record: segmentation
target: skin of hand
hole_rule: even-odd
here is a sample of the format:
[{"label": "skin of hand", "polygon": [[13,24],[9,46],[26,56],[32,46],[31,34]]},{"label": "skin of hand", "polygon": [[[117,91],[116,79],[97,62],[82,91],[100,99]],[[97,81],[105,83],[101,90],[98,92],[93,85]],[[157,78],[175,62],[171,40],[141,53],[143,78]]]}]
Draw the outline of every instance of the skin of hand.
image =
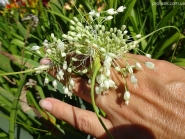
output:
[{"label": "skin of hand", "polygon": [[[184,139],[185,137],[185,74],[185,70],[182,68],[168,62],[160,60],[155,60],[144,56],[128,54],[128,56],[145,62],[149,61],[154,63],[156,68],[154,69],[148,69],[142,64],[141,64],[144,70],[134,72],[134,73],[138,80],[138,87],[134,87],[134,85],[130,83],[130,79],[128,76],[128,89],[131,94],[129,106],[124,104],[123,94],[125,89],[122,77],[113,69],[111,69],[111,77],[115,82],[118,87],[117,89],[110,89],[106,95],[96,95],[95,97],[96,105],[104,111],[108,115],[105,117],[101,117],[104,123],[114,137],[116,139],[179,139]],[[53,98],[46,98],[40,101],[40,106],[56,117],[69,123],[80,130],[89,134],[97,138],[107,139],[109,138],[97,118],[95,113],[75,107]],[[87,83],[87,79],[74,76],[73,78],[75,81],[74,94],[89,102],[91,102],[89,85]],[[42,59],[40,64],[46,64],[50,61],[46,59]],[[50,72],[53,77],[56,72]],[[133,59],[128,62],[133,62]],[[119,63],[123,66],[125,64]]]}]

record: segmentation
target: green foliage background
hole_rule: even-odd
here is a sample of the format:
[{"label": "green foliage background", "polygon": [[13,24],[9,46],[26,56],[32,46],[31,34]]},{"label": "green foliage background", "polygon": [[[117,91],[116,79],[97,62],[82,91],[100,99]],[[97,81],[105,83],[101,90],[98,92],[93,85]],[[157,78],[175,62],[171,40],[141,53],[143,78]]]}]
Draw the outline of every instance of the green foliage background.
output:
[{"label": "green foliage background", "polygon": [[[181,34],[173,28],[164,29],[143,40],[140,44],[140,49],[147,53],[151,54],[153,58],[166,60],[171,62],[180,66],[185,66],[185,41],[183,40],[185,32],[185,6],[176,4],[177,5],[154,5],[154,3],[160,1],[150,0],[82,0],[74,1],[76,8],[66,0],[49,0],[48,6],[44,6],[40,0],[33,9],[28,3],[26,7],[15,8],[8,10],[0,9],[1,13],[0,18],[0,73],[12,72],[24,70],[35,67],[39,65],[39,61],[42,57],[35,53],[28,51],[32,46],[37,45],[42,46],[44,39],[51,40],[51,33],[55,34],[57,38],[61,38],[63,33],[67,33],[69,26],[69,20],[74,16],[80,17],[79,12],[89,12],[94,9],[96,10],[100,8],[106,9],[113,8],[117,9],[120,5],[124,5],[128,8],[124,12],[114,17],[114,19],[107,24],[107,28],[114,27],[120,28],[122,24],[126,24],[128,32],[133,36],[137,34],[144,36],[162,27],[169,26],[175,26],[180,30]],[[91,136],[81,132],[62,121],[56,119],[42,110],[38,104],[40,98],[49,97],[54,97],[78,107],[85,109],[92,110],[92,106],[88,103],[78,97],[74,96],[72,100],[64,96],[62,89],[62,84],[59,83],[57,92],[53,91],[51,85],[44,86],[43,81],[43,75],[37,75],[30,73],[25,75],[0,76],[0,138],[8,139],[34,139],[71,138],[69,139],[78,138],[92,138]],[[23,22],[21,18],[31,14],[38,15],[39,21],[37,27],[32,26],[32,21]],[[44,132],[24,126],[14,122],[15,121],[37,128],[47,130],[50,132]],[[30,86],[25,86],[29,79],[36,81],[36,84]],[[28,110],[26,112],[20,107],[24,105],[25,101],[32,107],[27,106]],[[22,96],[24,91],[26,92],[26,100],[19,100],[20,96]],[[67,2],[72,9],[67,11],[64,7]],[[182,0],[176,0],[179,3],[184,1]],[[53,79],[51,76],[50,78],[51,82]],[[169,0],[163,2],[170,2]]]}]

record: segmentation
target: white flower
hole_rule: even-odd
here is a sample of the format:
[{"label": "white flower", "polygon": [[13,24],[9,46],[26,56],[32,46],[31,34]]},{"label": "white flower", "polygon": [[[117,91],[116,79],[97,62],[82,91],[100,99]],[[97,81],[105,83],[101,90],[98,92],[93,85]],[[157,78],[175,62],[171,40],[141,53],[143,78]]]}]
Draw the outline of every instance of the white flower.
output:
[{"label": "white flower", "polygon": [[95,90],[96,94],[100,94],[101,92],[99,87],[97,86],[95,86]]},{"label": "white flower", "polygon": [[46,38],[42,44],[46,47],[48,47],[49,46],[48,41]]},{"label": "white flower", "polygon": [[66,55],[66,53],[62,52],[61,55],[61,57],[65,57]]},{"label": "white flower", "polygon": [[89,15],[94,16],[95,16],[96,13],[93,9],[90,13],[89,11]]},{"label": "white flower", "polygon": [[151,58],[151,55],[149,54],[145,54],[146,57]]},{"label": "white flower", "polygon": [[54,88],[55,91],[57,88],[57,81],[55,80],[53,80],[52,84]]},{"label": "white flower", "polygon": [[139,70],[143,70],[143,69],[140,63],[136,62],[135,65],[136,69]]},{"label": "white flower", "polygon": [[107,80],[106,79],[103,83],[104,86],[107,91],[109,88],[109,81]]},{"label": "white flower", "polygon": [[106,11],[109,15],[114,15],[115,14],[115,10],[112,8],[111,8]]},{"label": "white flower", "polygon": [[63,70],[60,69],[57,74],[57,76],[56,76],[59,81],[62,80],[64,80],[63,75],[64,77],[64,73]]},{"label": "white flower", "polygon": [[55,38],[54,33],[51,33],[51,38],[54,39]]},{"label": "white flower", "polygon": [[65,50],[64,44],[65,43],[61,41],[61,42],[58,43],[57,48],[58,49],[62,52]]},{"label": "white flower", "polygon": [[63,65],[63,69],[66,70],[67,68],[67,61],[64,61]]},{"label": "white flower", "polygon": [[72,89],[74,86],[74,80],[70,78],[69,83]]},{"label": "white flower", "polygon": [[68,94],[69,92],[68,88],[64,86],[63,88],[64,90],[64,94]]},{"label": "white flower", "polygon": [[69,68],[66,70],[70,73],[73,71],[71,70],[73,69]]},{"label": "white flower", "polygon": [[117,12],[122,12],[127,8],[124,6],[120,6],[117,10]]},{"label": "white flower", "polygon": [[98,12],[96,12],[95,16],[98,17],[100,16],[100,13]]},{"label": "white flower", "polygon": [[129,32],[126,30],[122,33],[127,34]]},{"label": "white flower", "polygon": [[113,16],[108,16],[104,19],[107,21],[113,19]]},{"label": "white flower", "polygon": [[146,67],[150,69],[154,69],[155,67],[154,63],[150,62],[145,62]]},{"label": "white flower", "polygon": [[129,104],[130,96],[130,92],[129,91],[125,91],[124,96],[125,104],[128,105]]},{"label": "white flower", "polygon": [[127,65],[129,66],[126,67],[129,73],[132,74],[133,74],[133,70],[132,66]]},{"label": "white flower", "polygon": [[49,83],[49,79],[46,77],[44,81],[44,85],[47,85]]},{"label": "white flower", "polygon": [[0,5],[5,6],[7,5],[5,4],[9,4],[9,1],[7,0],[0,0]]},{"label": "white flower", "polygon": [[137,81],[138,81],[136,77],[134,76],[136,75],[131,75],[131,83],[135,84],[136,85],[137,85]]},{"label": "white flower", "polygon": [[140,38],[141,36],[141,34],[137,34],[136,37],[136,38]]},{"label": "white flower", "polygon": [[31,50],[35,51],[40,49],[40,47],[38,46],[32,46],[30,50]]}]

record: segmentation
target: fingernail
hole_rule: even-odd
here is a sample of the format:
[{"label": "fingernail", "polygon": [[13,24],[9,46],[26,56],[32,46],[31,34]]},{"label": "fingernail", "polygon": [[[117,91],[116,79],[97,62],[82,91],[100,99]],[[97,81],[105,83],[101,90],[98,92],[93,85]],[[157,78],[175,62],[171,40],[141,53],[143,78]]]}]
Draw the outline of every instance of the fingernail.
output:
[{"label": "fingernail", "polygon": [[44,109],[48,111],[51,111],[52,107],[52,103],[44,99],[42,99],[41,101],[40,99],[39,105]]}]

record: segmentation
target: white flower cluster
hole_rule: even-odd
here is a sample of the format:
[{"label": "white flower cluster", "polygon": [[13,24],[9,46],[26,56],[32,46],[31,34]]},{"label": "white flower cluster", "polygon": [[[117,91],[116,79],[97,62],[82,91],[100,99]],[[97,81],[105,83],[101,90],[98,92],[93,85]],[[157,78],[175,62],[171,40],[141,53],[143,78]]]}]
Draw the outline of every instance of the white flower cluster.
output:
[{"label": "white flower cluster", "polygon": [[[126,53],[133,49],[137,51],[139,42],[140,41],[136,40],[142,36],[138,34],[132,38],[126,34],[128,33],[125,25],[122,25],[121,29],[114,28],[106,29],[105,22],[112,19],[114,15],[124,11],[124,10],[127,7],[121,6],[116,10],[111,8],[106,11],[100,12],[91,11],[81,19],[74,17],[70,22],[70,29],[67,33],[62,35],[63,39],[61,40],[56,38],[54,34],[51,34],[52,42],[45,40],[43,43],[46,52],[45,57],[52,60],[52,64],[57,70],[57,74],[56,76],[59,81],[66,80],[63,88],[66,95],[70,97],[72,96],[72,93],[75,83],[71,77],[71,73],[74,73],[80,76],[85,76],[89,79],[88,82],[91,85],[93,72],[94,68],[93,68],[95,57],[99,57],[101,65],[101,67],[96,77],[96,81],[95,90],[96,94],[106,94],[110,88],[116,89],[117,87],[115,83],[111,78],[111,68],[113,68],[122,75],[123,78],[127,78],[130,74],[130,82],[137,86],[138,80],[134,74],[133,70],[143,70],[141,64],[136,60],[135,65],[131,66],[124,55]],[[128,104],[130,99],[130,92],[125,84],[125,88],[124,99],[126,104]],[[149,62],[145,62],[146,67],[153,69],[155,68],[153,63]],[[30,49],[37,51],[38,54],[40,46],[34,46]],[[53,84],[54,88],[57,89],[57,83],[54,79]],[[46,77],[45,84],[48,84],[48,79]],[[125,67],[121,67],[120,64],[121,61]],[[147,58],[151,55],[146,54]],[[120,60],[122,57],[123,61]]]}]

